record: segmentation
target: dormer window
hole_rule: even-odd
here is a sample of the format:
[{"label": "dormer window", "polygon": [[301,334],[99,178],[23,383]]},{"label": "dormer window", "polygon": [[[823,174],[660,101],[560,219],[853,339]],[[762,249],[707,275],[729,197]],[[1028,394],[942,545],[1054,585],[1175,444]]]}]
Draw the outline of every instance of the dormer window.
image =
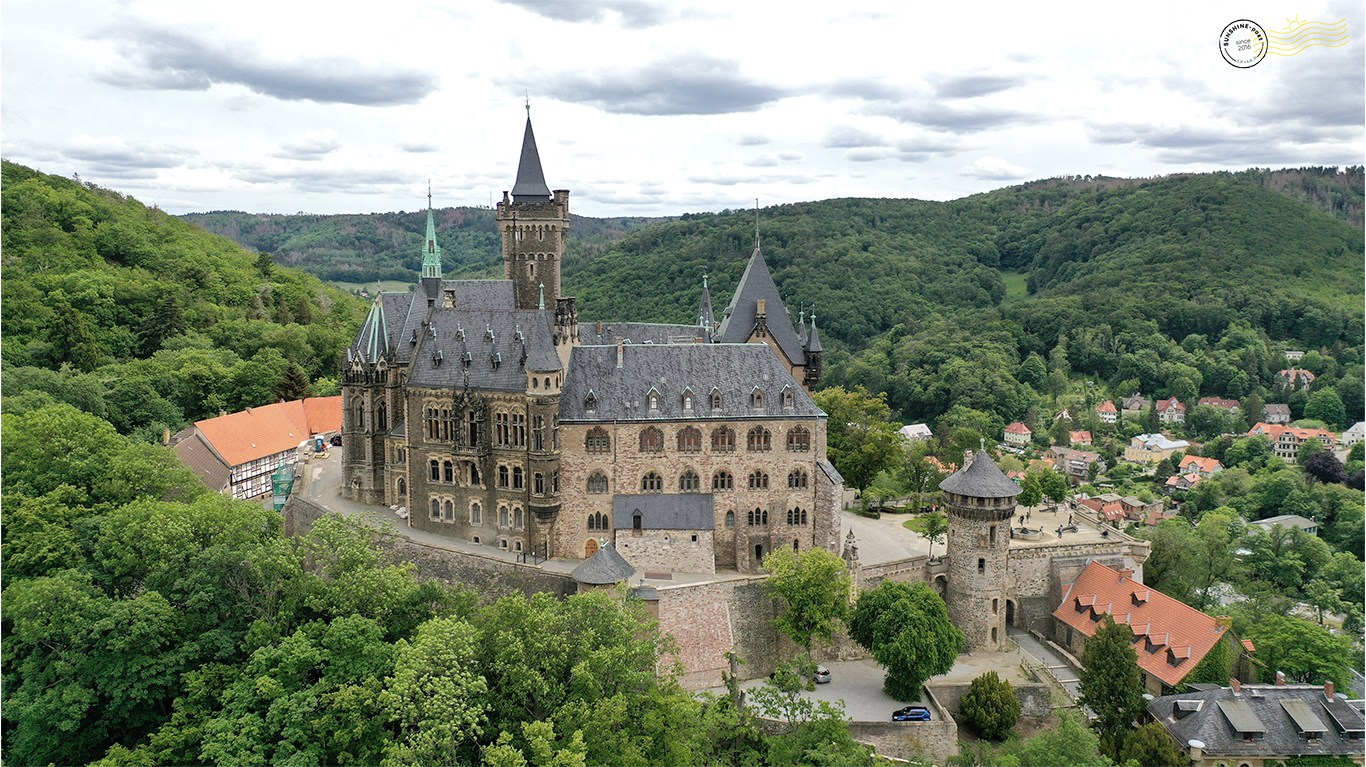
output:
[{"label": "dormer window", "polygon": [[595,395],[590,391],[585,399],[585,410],[590,413],[595,412],[596,410],[597,401]]},{"label": "dormer window", "polygon": [[500,352],[494,352],[490,358],[492,367],[496,370],[502,361]]},{"label": "dormer window", "polygon": [[795,404],[795,399],[790,387],[783,389],[782,398],[782,406],[786,409],[792,409]]},{"label": "dormer window", "polygon": [[433,354],[432,359],[434,365],[439,367],[441,363],[444,359],[443,351],[439,350]]},{"label": "dormer window", "polygon": [[486,327],[485,340],[491,342],[495,340],[494,334],[490,327]]},{"label": "dormer window", "polygon": [[456,339],[463,341],[465,338],[465,333],[462,327],[458,326],[456,333]]},{"label": "dormer window", "polygon": [[658,392],[652,389],[647,396],[648,405],[649,411],[656,412],[659,410],[660,396]]},{"label": "dormer window", "polygon": [[410,340],[410,345],[416,345],[418,340],[417,334],[417,330],[413,328],[412,334]]},{"label": "dormer window", "polygon": [[472,361],[472,356],[469,351],[465,351],[461,353],[461,360],[463,368],[469,368]]},{"label": "dormer window", "polygon": [[692,412],[693,408],[693,393],[689,390],[685,390],[682,399],[682,407],[684,411]]},{"label": "dormer window", "polygon": [[520,343],[524,342],[524,337],[522,332],[518,326],[514,333],[514,341]]},{"label": "dormer window", "polygon": [[721,392],[715,388],[711,394],[710,401],[711,399],[711,408],[714,410],[721,410],[723,405],[723,400]]},{"label": "dormer window", "polygon": [[758,409],[762,409],[764,406],[764,397],[763,393],[760,389],[756,388],[751,392],[751,407]]}]

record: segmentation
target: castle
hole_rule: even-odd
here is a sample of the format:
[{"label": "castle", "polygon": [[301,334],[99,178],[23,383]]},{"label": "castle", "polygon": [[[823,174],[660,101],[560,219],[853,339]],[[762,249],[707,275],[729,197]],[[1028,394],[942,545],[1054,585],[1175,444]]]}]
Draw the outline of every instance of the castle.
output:
[{"label": "castle", "polygon": [[515,185],[497,206],[506,280],[445,280],[430,196],[420,284],[415,292],[380,294],[343,361],[343,495],[367,503],[408,507],[412,527],[470,542],[546,558],[587,559],[607,540],[638,570],[712,573],[719,567],[755,573],[763,556],[777,548],[837,550],[842,479],[826,456],[826,417],[810,397],[821,377],[821,344],[814,320],[793,325],[757,245],[720,323],[715,321],[705,280],[696,324],[681,325],[580,320],[574,298],[561,295],[561,266],[569,224],[569,192],[547,187],[528,114]]}]

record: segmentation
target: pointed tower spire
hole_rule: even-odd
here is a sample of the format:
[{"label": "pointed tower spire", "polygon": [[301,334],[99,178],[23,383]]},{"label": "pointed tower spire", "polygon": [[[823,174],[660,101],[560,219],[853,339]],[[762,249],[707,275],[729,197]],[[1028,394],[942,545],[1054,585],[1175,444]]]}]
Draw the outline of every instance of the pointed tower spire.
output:
[{"label": "pointed tower spire", "polygon": [[806,329],[804,303],[801,307],[799,316],[798,335],[803,348],[806,348],[808,341],[808,335]]},{"label": "pointed tower spire", "polygon": [[539,286],[540,293],[539,306],[539,311],[545,311],[545,298],[544,293],[545,287],[543,282]]},{"label": "pointed tower spire", "polygon": [[755,204],[755,220],[756,224],[755,233],[755,250],[758,251],[760,247],[759,218],[759,199],[756,197]]},{"label": "pointed tower spire", "polygon": [[430,180],[428,196],[429,201],[426,226],[426,235],[423,248],[422,271],[422,277],[441,279],[442,275],[442,268],[441,249],[436,239],[436,232],[432,204]]},{"label": "pointed tower spire", "polygon": [[806,345],[806,350],[808,353],[815,352],[822,352],[822,347],[818,335],[816,324],[816,316],[813,310],[811,317],[811,330]]},{"label": "pointed tower spire", "polygon": [[709,341],[715,325],[714,316],[708,285],[708,277],[704,272],[703,283],[703,288],[699,313],[698,326],[706,333]]},{"label": "pointed tower spire", "polygon": [[545,181],[530,118],[529,97],[526,104],[527,117],[517,176],[512,192],[513,202],[523,202],[546,201],[552,198],[551,192]]}]

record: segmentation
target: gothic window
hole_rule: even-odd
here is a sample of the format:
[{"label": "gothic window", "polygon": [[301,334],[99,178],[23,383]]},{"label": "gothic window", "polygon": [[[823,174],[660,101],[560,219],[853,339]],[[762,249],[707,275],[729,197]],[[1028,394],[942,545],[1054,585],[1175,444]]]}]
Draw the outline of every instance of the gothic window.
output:
[{"label": "gothic window", "polygon": [[747,437],[747,450],[751,452],[765,452],[771,450],[771,436],[769,430],[756,426],[749,431]]},{"label": "gothic window", "polygon": [[678,448],[680,452],[699,452],[701,449],[701,436],[700,431],[692,427],[686,427],[678,431]]},{"label": "gothic window", "polygon": [[712,450],[718,452],[729,452],[734,451],[736,438],[734,430],[727,426],[722,426],[713,431],[711,436],[712,446]]},{"label": "gothic window", "polygon": [[472,463],[469,466],[470,486],[478,486],[482,484],[481,474],[477,466]]},{"label": "gothic window", "polygon": [[443,481],[447,483],[454,483],[453,463],[449,461],[445,461],[443,464]]},{"label": "gothic window", "polygon": [[712,487],[713,491],[720,492],[733,490],[734,482],[733,475],[723,469],[713,476]]},{"label": "gothic window", "polygon": [[659,410],[660,396],[658,392],[654,390],[651,390],[647,397],[648,405],[649,410],[657,412]]},{"label": "gothic window", "polygon": [[595,427],[587,432],[585,440],[585,447],[587,452],[592,453],[603,453],[610,452],[610,438],[605,430],[600,427]]},{"label": "gothic window", "polygon": [[608,492],[608,479],[602,472],[596,472],[588,478],[587,487],[587,492],[591,494],[600,494]]},{"label": "gothic window", "polygon": [[524,510],[520,507],[515,508],[513,513],[514,517],[514,529],[523,529],[524,523]]},{"label": "gothic window", "polygon": [[540,415],[533,416],[533,449],[540,451],[544,449],[544,416]]},{"label": "gothic window", "polygon": [[725,522],[725,526],[728,528],[733,528],[735,524],[735,512],[732,510],[728,510],[726,513]]},{"label": "gothic window", "polygon": [[767,510],[756,508],[748,513],[749,526],[767,526],[768,522],[768,517]]},{"label": "gothic window", "polygon": [[468,428],[468,445],[472,447],[477,445],[480,439],[479,424],[477,415],[474,411],[470,411],[467,418]]},{"label": "gothic window", "polygon": [[526,418],[524,414],[514,412],[511,416],[510,445],[517,447],[526,447]]},{"label": "gothic window", "polygon": [[714,410],[718,410],[722,409],[723,403],[723,399],[720,391],[714,390],[711,395],[711,408]]},{"label": "gothic window", "polygon": [[755,519],[756,515],[757,509],[748,512],[747,519],[749,526],[754,526],[756,523]]},{"label": "gothic window", "polygon": [[641,486],[642,492],[661,492],[663,488],[663,484],[662,477],[658,474],[654,472],[647,472],[642,479]]},{"label": "gothic window", "polygon": [[533,474],[533,493],[537,495],[545,495],[545,477],[543,473],[538,472]]},{"label": "gothic window", "polygon": [[605,515],[601,513],[594,513],[588,516],[588,530],[593,531],[605,531],[609,529],[609,518]]},{"label": "gothic window", "polygon": [[793,392],[790,388],[784,388],[782,395],[782,404],[785,409],[792,409],[795,405],[795,400]]},{"label": "gothic window", "polygon": [[689,390],[685,390],[682,396],[682,409],[687,412],[693,411],[694,407],[694,398],[692,392]]},{"label": "gothic window", "polygon": [[425,408],[424,419],[427,439],[431,440],[436,439],[439,433],[439,411],[435,408]]},{"label": "gothic window", "polygon": [[470,520],[471,524],[478,525],[482,524],[481,513],[481,505],[477,502],[473,502],[470,507]]},{"label": "gothic window", "polygon": [[378,428],[381,432],[387,429],[387,409],[385,403],[381,402],[377,409],[377,420]]},{"label": "gothic window", "polygon": [[787,525],[793,525],[794,523],[793,518],[795,509],[787,509]]},{"label": "gothic window", "polygon": [[509,527],[509,512],[507,506],[498,506],[498,526],[501,528],[505,528]]},{"label": "gothic window", "polygon": [[436,460],[431,460],[429,463],[429,477],[431,482],[440,482],[440,463]]},{"label": "gothic window", "polygon": [[805,525],[807,521],[807,511],[798,507],[787,510],[787,524],[795,526]]},{"label": "gothic window", "polygon": [[440,517],[440,502],[436,499],[432,499],[430,502],[430,516],[432,520],[438,520]]},{"label": "gothic window", "polygon": [[642,515],[638,510],[633,514],[632,523],[633,530],[642,530],[643,526],[643,520]]},{"label": "gothic window", "polygon": [[453,505],[452,501],[448,500],[444,504],[444,518],[446,522],[453,522]]},{"label": "gothic window", "polygon": [[808,487],[808,475],[804,470],[796,469],[789,473],[788,480],[788,485],[789,489],[804,489]]},{"label": "gothic window", "polygon": [[512,489],[524,489],[524,473],[522,467],[519,466],[512,469]]},{"label": "gothic window", "polygon": [[399,496],[400,500],[406,497],[407,493],[406,480],[401,477],[397,479],[396,489],[397,487],[397,495]]},{"label": "gothic window", "polygon": [[664,447],[663,431],[655,427],[648,427],[640,433],[640,452],[662,452]]},{"label": "gothic window", "polygon": [[364,422],[363,401],[360,397],[353,399],[353,424],[356,431],[364,431]]},{"label": "gothic window", "polygon": [[444,423],[443,430],[446,436],[443,438],[453,441],[458,439],[458,423],[459,415],[457,411],[450,409],[442,409],[442,418]]},{"label": "gothic window", "polygon": [[700,488],[700,480],[697,474],[688,468],[679,478],[679,490],[683,492],[697,492]]},{"label": "gothic window", "polygon": [[764,406],[764,397],[763,393],[760,389],[756,388],[751,392],[751,407],[758,409],[762,409]]},{"label": "gothic window", "polygon": [[810,449],[810,432],[804,427],[797,426],[789,430],[787,434],[787,450],[790,452],[808,452]]},{"label": "gothic window", "polygon": [[501,446],[508,446],[512,444],[511,439],[511,433],[508,414],[503,412],[497,412],[494,417],[494,438],[496,443]]},{"label": "gothic window", "polygon": [[498,468],[498,487],[503,488],[508,488],[510,485],[510,478],[509,467],[501,464]]},{"label": "gothic window", "polygon": [[769,479],[767,474],[761,471],[755,471],[749,475],[748,484],[750,490],[763,490],[768,489],[769,483]]}]

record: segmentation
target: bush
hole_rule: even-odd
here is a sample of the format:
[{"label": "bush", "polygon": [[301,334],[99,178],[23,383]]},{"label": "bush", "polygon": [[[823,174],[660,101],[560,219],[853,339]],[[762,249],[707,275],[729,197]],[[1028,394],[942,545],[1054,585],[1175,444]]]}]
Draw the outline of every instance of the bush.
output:
[{"label": "bush", "polygon": [[990,671],[974,679],[968,692],[962,696],[959,706],[960,717],[983,737],[997,741],[1004,738],[1015,725],[1021,715],[1021,707],[1013,688],[1008,681],[1002,680],[995,671]]}]

